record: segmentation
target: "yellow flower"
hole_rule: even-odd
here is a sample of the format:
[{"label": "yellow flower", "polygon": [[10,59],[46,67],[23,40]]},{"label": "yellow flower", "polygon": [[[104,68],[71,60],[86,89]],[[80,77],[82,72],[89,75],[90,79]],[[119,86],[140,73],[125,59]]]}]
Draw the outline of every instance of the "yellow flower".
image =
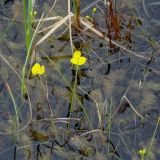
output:
[{"label": "yellow flower", "polygon": [[93,19],[91,17],[87,15],[86,17],[85,15],[86,19]]},{"label": "yellow flower", "polygon": [[43,64],[42,67],[39,63],[35,63],[32,67],[31,71],[32,73],[32,75],[41,75],[45,73],[45,68]]},{"label": "yellow flower", "polygon": [[142,156],[144,156],[146,153],[146,149],[141,149],[137,152]]},{"label": "yellow flower", "polygon": [[92,10],[93,14],[94,13],[98,10],[97,9],[95,6]]},{"label": "yellow flower", "polygon": [[37,14],[37,11],[35,11],[33,12],[34,18]]},{"label": "yellow flower", "polygon": [[83,56],[81,56],[81,52],[78,50],[76,50],[73,54],[73,56],[70,61],[72,64],[77,65],[82,65],[86,62],[86,58]]},{"label": "yellow flower", "polygon": [[34,12],[30,11],[30,16],[33,17],[34,20],[37,14],[37,11],[32,11]]}]

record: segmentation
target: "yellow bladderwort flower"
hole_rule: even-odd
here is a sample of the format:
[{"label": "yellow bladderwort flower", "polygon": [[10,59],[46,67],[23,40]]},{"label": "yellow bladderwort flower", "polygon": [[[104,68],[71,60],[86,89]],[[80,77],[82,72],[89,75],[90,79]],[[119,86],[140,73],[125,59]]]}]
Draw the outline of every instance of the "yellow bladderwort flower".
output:
[{"label": "yellow bladderwort flower", "polygon": [[76,50],[73,54],[72,58],[71,58],[70,62],[75,65],[82,65],[86,62],[86,58],[83,56],[81,56],[81,52],[78,50]]},{"label": "yellow bladderwort flower", "polygon": [[87,15],[86,17],[85,15],[86,19],[93,19],[91,17]]},{"label": "yellow bladderwort flower", "polygon": [[37,11],[35,11],[33,12],[34,18],[37,14]]},{"label": "yellow bladderwort flower", "polygon": [[140,154],[141,158],[141,160],[144,160],[144,158],[146,154],[147,150],[146,152],[146,149],[141,149],[137,152]]},{"label": "yellow bladderwort flower", "polygon": [[139,152],[139,154],[144,156],[146,153],[146,149],[140,149]]},{"label": "yellow bladderwort flower", "polygon": [[39,63],[35,63],[32,67],[31,69],[32,75],[41,75],[45,73],[45,68],[43,64],[42,67]]},{"label": "yellow bladderwort flower", "polygon": [[95,6],[92,10],[93,14],[94,13],[98,10],[97,9]]},{"label": "yellow bladderwort flower", "polygon": [[37,15],[37,11],[33,11],[33,13],[31,10],[30,15],[34,20],[36,16]]}]

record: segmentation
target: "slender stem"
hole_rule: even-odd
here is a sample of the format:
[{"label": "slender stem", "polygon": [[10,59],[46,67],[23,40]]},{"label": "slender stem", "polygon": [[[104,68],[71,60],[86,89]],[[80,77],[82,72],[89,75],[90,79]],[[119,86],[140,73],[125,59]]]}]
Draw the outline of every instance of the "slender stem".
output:
[{"label": "slender stem", "polygon": [[73,4],[74,14],[77,15],[77,4],[76,0],[73,0]]},{"label": "slender stem", "polygon": [[27,65],[31,54],[32,44],[33,46],[33,41],[38,31],[41,21],[42,20],[43,14],[42,15],[39,22],[33,35],[28,46],[27,50],[27,54],[24,65],[22,71],[22,82],[21,89],[22,95],[25,95],[26,93],[26,88],[25,81],[26,71]]},{"label": "slender stem", "polygon": [[149,158],[149,154],[153,145],[155,136],[159,125],[159,119],[158,119],[154,132],[150,143],[149,147],[147,151],[146,160],[150,159]]},{"label": "slender stem", "polygon": [[71,103],[69,110],[69,117],[70,117],[72,110],[75,99],[76,101],[76,96],[77,92],[76,94],[77,86],[77,79],[79,67],[76,65],[76,71],[74,84],[72,92]]}]

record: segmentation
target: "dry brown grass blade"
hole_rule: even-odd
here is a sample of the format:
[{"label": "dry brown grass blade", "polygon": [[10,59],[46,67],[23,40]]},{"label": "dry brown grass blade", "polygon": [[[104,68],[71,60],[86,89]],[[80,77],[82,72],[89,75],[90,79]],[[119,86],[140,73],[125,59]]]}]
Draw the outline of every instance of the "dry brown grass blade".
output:
[{"label": "dry brown grass blade", "polygon": [[97,102],[92,96],[82,89],[83,88],[78,87],[78,89],[79,89],[92,99],[95,103],[97,110],[98,117],[99,121],[100,129],[102,129],[102,119],[100,111],[99,106]]},{"label": "dry brown grass blade", "polygon": [[73,15],[73,13],[71,13],[69,14],[65,17],[59,21],[55,23],[54,27],[44,36],[36,43],[36,47],[37,46],[43,42],[45,40],[53,33],[62,25],[70,18],[68,17],[72,17]]},{"label": "dry brown grass blade", "polygon": [[123,96],[121,100],[125,99],[129,104],[131,108],[138,116],[144,120],[146,120],[133,106],[130,102],[128,98],[125,96]]},{"label": "dry brown grass blade", "polygon": [[51,21],[56,20],[62,18],[61,16],[54,16],[56,17],[52,17],[42,18],[42,20],[40,19],[35,19],[34,22],[36,22],[43,21],[43,22],[47,21]]},{"label": "dry brown grass blade", "polygon": [[38,34],[41,33],[45,32],[54,27],[56,25],[54,24],[52,25],[51,25],[47,27],[46,27],[43,29],[37,32]]},{"label": "dry brown grass blade", "polygon": [[[71,18],[70,16],[68,20],[69,26],[69,31],[70,43],[72,54],[74,49],[73,47],[75,46],[73,46],[72,33],[72,28],[71,24],[72,24]],[[71,12],[71,7],[70,0],[68,0],[68,14],[72,13]]]}]

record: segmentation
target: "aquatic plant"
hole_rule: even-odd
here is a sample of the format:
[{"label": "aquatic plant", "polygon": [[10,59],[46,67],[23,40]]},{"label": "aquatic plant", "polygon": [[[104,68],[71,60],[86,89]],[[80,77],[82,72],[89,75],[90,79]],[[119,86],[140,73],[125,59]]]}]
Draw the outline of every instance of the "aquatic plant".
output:
[{"label": "aquatic plant", "polygon": [[141,149],[137,152],[140,154],[141,158],[141,160],[144,160],[144,158],[146,154],[146,149]]},{"label": "aquatic plant", "polygon": [[94,13],[98,10],[97,9],[95,6],[92,10],[92,13]]},{"label": "aquatic plant", "polygon": [[21,88],[21,92],[23,96],[25,96],[27,92],[26,89],[27,88],[25,82],[26,70],[28,62],[30,58],[33,45],[33,41],[36,35],[40,25],[42,17],[43,17],[43,13],[42,16],[34,32],[33,33],[32,27],[32,23],[37,13],[36,12],[35,10],[33,13],[33,7],[32,0],[29,0],[28,2],[25,0],[23,0],[23,11],[24,23],[25,37],[26,49],[27,51],[25,60],[22,70],[22,75]]},{"label": "aquatic plant", "polygon": [[26,67],[30,57],[32,45],[33,40],[32,42],[32,40],[33,36],[32,38],[32,28],[33,12],[33,7],[32,0],[29,0],[28,2],[25,0],[23,0],[23,12],[24,24],[25,38],[26,48],[27,52],[24,65],[22,69],[22,82],[21,89],[22,95],[25,95],[26,93],[25,79],[26,71]]},{"label": "aquatic plant", "polygon": [[27,50],[28,52],[32,36],[32,26],[31,26],[33,18],[33,7],[32,0],[29,0],[28,2],[25,0],[23,0],[23,11],[24,23],[25,35],[25,39]]},{"label": "aquatic plant", "polygon": [[[0,135],[11,134],[18,137],[16,139],[14,158],[15,160],[24,151],[24,160],[27,156],[32,160],[36,155],[38,159],[51,159],[55,156],[68,159],[76,158],[87,159],[127,159],[125,158],[144,160],[155,159],[155,153],[160,153],[156,151],[157,135],[157,129],[160,123],[160,116],[154,131],[152,127],[144,137],[139,137],[139,130],[148,129],[147,123],[152,126],[155,121],[152,121],[152,109],[150,113],[147,101],[145,110],[141,105],[145,98],[144,97],[141,102],[137,96],[131,98],[132,94],[136,93],[137,89],[141,93],[149,91],[148,96],[153,97],[153,87],[148,87],[146,83],[153,83],[150,78],[145,82],[140,79],[143,83],[143,88],[138,88],[137,80],[141,74],[141,60],[139,63],[138,58],[144,59],[145,54],[136,48],[128,48],[128,43],[131,43],[133,34],[137,34],[136,41],[140,35],[135,30],[137,26],[132,26],[135,18],[139,20],[138,16],[134,18],[124,11],[124,17],[123,12],[126,8],[125,2],[118,6],[119,2],[111,0],[105,1],[105,10],[103,9],[102,0],[98,5],[99,0],[89,5],[87,1],[87,9],[83,9],[83,3],[80,4],[80,0],[67,1],[69,3],[73,2],[74,15],[69,7],[67,16],[63,17],[65,15],[48,17],[54,7],[55,3],[47,14],[48,8],[44,10],[46,16],[42,19],[35,19],[36,14],[31,7],[34,1],[30,0],[28,1],[24,0],[25,5],[24,8],[24,20],[26,44],[26,53],[22,63],[18,63],[17,58],[15,64],[13,60],[14,53],[9,58],[0,53],[0,58],[8,65],[11,70],[6,70],[1,73],[0,90],[0,105],[2,105],[0,112],[0,116],[2,123],[7,122],[0,132]],[[22,90],[28,94],[25,98],[18,94],[19,90],[19,84],[16,78],[10,76],[12,70],[17,75],[20,82],[22,82]],[[91,9],[90,15],[84,17],[83,11]],[[7,103],[3,105],[4,100],[6,93],[7,90],[11,98],[6,97]],[[44,61],[47,66],[42,65],[41,63],[36,63],[39,59]],[[22,67],[24,62],[22,77],[19,76],[19,71]],[[112,46],[114,56],[108,57]],[[47,76],[42,80],[40,75],[46,74],[46,66],[47,68]],[[36,77],[36,81],[29,78],[30,73]],[[15,86],[9,87],[10,81],[18,86],[15,90]],[[123,82],[127,79],[128,88],[124,91],[126,86]],[[130,78],[133,67],[135,67],[132,78]],[[11,108],[9,107],[13,106],[12,110],[7,111],[6,107]],[[146,143],[148,134],[151,139]],[[58,4],[58,9],[65,9]],[[80,68],[87,62],[87,67]],[[29,108],[30,115],[25,111]],[[8,122],[10,128],[5,128]],[[133,61],[130,63],[131,57],[133,56]],[[39,45],[45,40],[44,45]],[[37,51],[42,54],[37,56]],[[69,52],[73,54],[72,57],[68,54]],[[50,26],[52,19],[54,24]],[[100,21],[105,24],[99,25]],[[69,39],[71,46],[68,47]],[[149,69],[147,64],[145,70]],[[138,72],[137,77],[133,75]],[[150,72],[145,74],[146,78]],[[85,56],[81,51],[85,51]],[[140,69],[136,69],[140,64]],[[136,146],[141,146],[138,150]],[[108,22],[106,27],[105,20]],[[61,28],[57,33],[54,32]],[[144,149],[141,145],[145,144]],[[3,73],[8,75],[7,78]],[[40,153],[43,148],[44,152]],[[131,88],[130,82],[133,84]],[[156,92],[160,91],[156,88]],[[102,17],[102,20],[97,19]],[[80,13],[80,6],[82,9]],[[135,61],[134,56],[137,57]],[[121,100],[119,96],[122,96]],[[6,153],[4,149],[3,153]],[[58,21],[54,23],[58,19]]]},{"label": "aquatic plant", "polygon": [[75,50],[72,57],[70,61],[72,64],[76,65],[76,71],[74,80],[74,84],[73,86],[71,99],[69,108],[69,112],[68,116],[69,118],[72,111],[72,107],[75,100],[76,102],[77,92],[77,81],[79,69],[79,66],[85,64],[86,60],[86,57],[82,56],[81,55],[81,51],[79,50]]},{"label": "aquatic plant", "polygon": [[43,64],[42,67],[39,63],[35,63],[32,67],[31,71],[32,73],[32,75],[41,75],[45,73],[45,67]]},{"label": "aquatic plant", "polygon": [[93,20],[92,19],[91,17],[87,15],[85,18],[89,20]]},{"label": "aquatic plant", "polygon": [[72,64],[77,65],[81,65],[85,64],[86,60],[86,57],[82,56],[81,57],[81,52],[78,50],[76,50],[73,54],[73,56],[70,61]]}]

